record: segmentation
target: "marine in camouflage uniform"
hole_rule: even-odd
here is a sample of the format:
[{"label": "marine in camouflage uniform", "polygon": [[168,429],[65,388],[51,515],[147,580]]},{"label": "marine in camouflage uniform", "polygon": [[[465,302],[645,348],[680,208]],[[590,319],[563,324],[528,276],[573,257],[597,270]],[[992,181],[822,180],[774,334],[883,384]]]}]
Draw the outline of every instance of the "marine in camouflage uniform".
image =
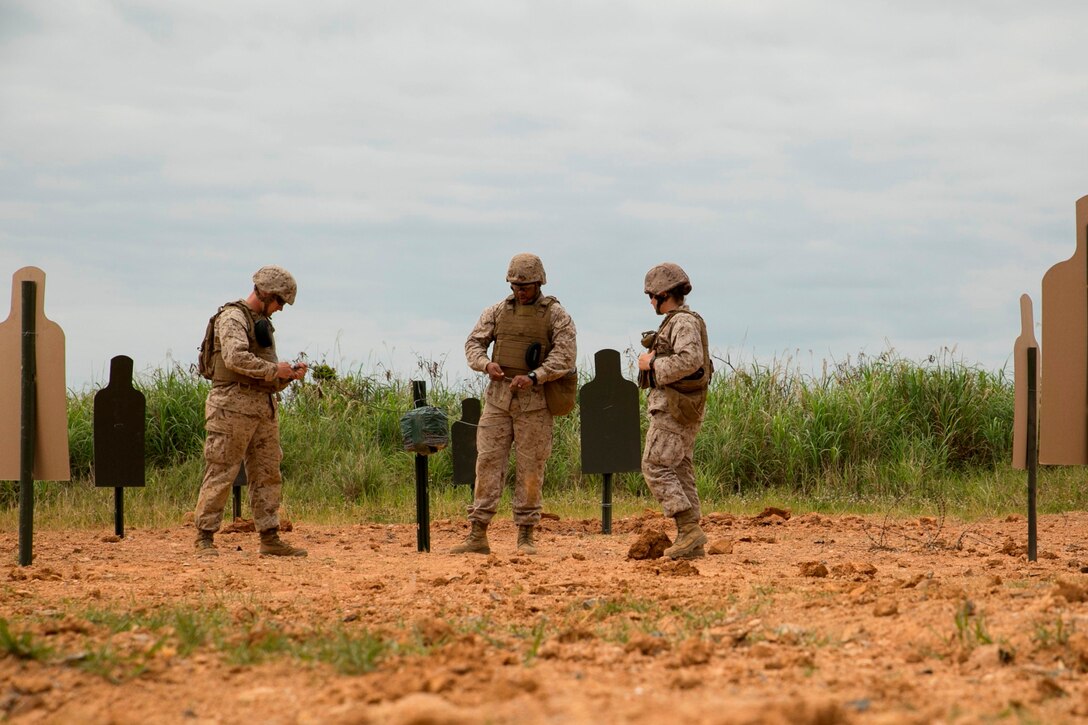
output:
[{"label": "marine in camouflage uniform", "polygon": [[195,513],[197,531],[196,550],[203,555],[217,555],[213,537],[221,523],[224,509],[241,463],[245,462],[250,505],[256,529],[260,532],[260,554],[285,556],[305,556],[307,551],[289,545],[278,537],[281,496],[280,449],[276,394],[292,381],[305,377],[306,363],[294,365],[277,359],[270,315],[295,301],[297,286],[292,276],[279,266],[264,266],[253,275],[254,289],[246,299],[224,304],[215,318],[212,388],[206,401],[205,470]]},{"label": "marine in camouflage uniform", "polygon": [[[515,450],[514,520],[518,527],[517,551],[529,554],[537,553],[533,533],[540,520],[544,468],[552,448],[553,415],[546,399],[544,384],[573,374],[576,361],[576,328],[571,318],[556,298],[542,295],[539,288],[547,282],[543,264],[537,256],[523,253],[513,256],[506,276],[513,292],[506,299],[485,309],[465,343],[466,360],[472,369],[489,374],[490,382],[485,393],[485,407],[478,424],[475,498],[468,516],[473,528],[464,543],[451,549],[451,553],[491,553],[486,531],[500,501],[512,445]],[[493,353],[489,356],[488,349],[494,343]]]},{"label": "marine in camouflage uniform", "polygon": [[646,408],[650,419],[642,462],[642,471],[648,486],[666,514],[677,521],[677,541],[664,553],[671,558],[695,558],[705,556],[706,535],[699,526],[701,510],[692,458],[695,440],[704,416],[707,389],[713,370],[709,349],[705,321],[683,302],[692,289],[688,276],[678,264],[664,263],[653,268],[646,274],[645,289],[656,312],[666,317],[656,333],[648,333],[643,342],[649,349],[639,357],[639,386],[649,389]]}]

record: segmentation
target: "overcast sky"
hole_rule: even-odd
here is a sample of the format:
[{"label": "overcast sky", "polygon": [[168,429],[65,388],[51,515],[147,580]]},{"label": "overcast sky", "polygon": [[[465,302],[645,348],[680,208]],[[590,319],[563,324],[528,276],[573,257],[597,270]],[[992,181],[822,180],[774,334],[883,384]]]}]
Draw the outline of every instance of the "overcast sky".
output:
[{"label": "overcast sky", "polygon": [[915,360],[952,346],[964,361],[995,369],[1005,365],[1020,327],[1018,297],[1027,291],[1037,307],[1042,273],[1075,250],[1074,202],[1088,192],[1088,3],[1070,2],[607,2],[221,2],[3,1],[0,5],[0,272],[7,290],[14,270],[32,264],[46,271],[46,314],[66,332],[68,384],[75,389],[106,382],[113,355],[132,356],[138,371],[192,362],[207,319],[219,303],[246,295],[259,265],[280,263],[299,279],[298,303],[274,317],[281,358],[302,353],[344,370],[389,368],[410,378],[418,358],[443,361],[451,381],[467,376],[462,343],[483,308],[508,294],[504,272],[512,254],[530,250],[544,258],[549,285],[575,319],[584,364],[601,348],[627,349],[658,322],[642,290],[643,274],[658,261],[676,261],[693,277],[690,304],[707,318],[713,349],[733,361],[790,357],[806,362],[896,350]]}]

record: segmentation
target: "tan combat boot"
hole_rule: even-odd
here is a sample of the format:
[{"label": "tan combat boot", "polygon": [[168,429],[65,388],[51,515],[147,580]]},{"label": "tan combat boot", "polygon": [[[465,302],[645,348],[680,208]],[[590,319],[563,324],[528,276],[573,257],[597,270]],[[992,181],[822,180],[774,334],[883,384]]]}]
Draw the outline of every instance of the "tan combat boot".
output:
[{"label": "tan combat boot", "polygon": [[454,547],[450,551],[451,554],[473,553],[484,554],[490,554],[490,549],[487,537],[487,524],[476,521],[472,521],[472,529],[463,543]]},{"label": "tan combat boot", "polygon": [[532,555],[537,553],[533,536],[534,526],[530,525],[519,525],[518,529],[517,548],[518,553]]},{"label": "tan combat boot", "polygon": [[218,551],[214,543],[214,532],[200,529],[197,529],[197,537],[195,541],[195,547],[196,551],[199,556],[218,556]]},{"label": "tan combat boot", "polygon": [[260,543],[259,552],[261,555],[276,556],[292,556],[303,557],[307,556],[307,550],[294,547],[279,538],[277,528],[271,528],[260,532]]},{"label": "tan combat boot", "polygon": [[673,546],[665,549],[664,555],[672,559],[683,559],[700,558],[706,555],[704,547],[707,541],[707,537],[699,525],[699,518],[692,507],[675,515],[678,530],[677,539]]}]

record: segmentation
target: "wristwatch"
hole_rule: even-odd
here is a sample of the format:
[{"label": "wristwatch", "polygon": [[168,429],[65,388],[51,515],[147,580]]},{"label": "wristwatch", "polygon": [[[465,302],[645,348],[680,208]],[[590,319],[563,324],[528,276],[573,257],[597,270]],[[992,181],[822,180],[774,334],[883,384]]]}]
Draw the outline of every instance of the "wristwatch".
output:
[{"label": "wristwatch", "polygon": [[530,371],[527,375],[530,379],[534,385],[537,384],[537,376],[535,372],[536,371]]}]

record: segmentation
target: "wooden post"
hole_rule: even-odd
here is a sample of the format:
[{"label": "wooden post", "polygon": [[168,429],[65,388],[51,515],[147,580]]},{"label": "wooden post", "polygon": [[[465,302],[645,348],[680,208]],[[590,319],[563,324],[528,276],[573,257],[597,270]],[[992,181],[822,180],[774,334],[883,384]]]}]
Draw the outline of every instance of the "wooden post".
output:
[{"label": "wooden post", "polygon": [[19,509],[19,566],[29,566],[33,561],[33,516],[34,500],[33,477],[37,402],[36,395],[36,313],[35,306],[37,291],[35,281],[23,281],[21,285],[22,299],[22,368]]},{"label": "wooden post", "polygon": [[[417,552],[430,552],[429,519],[428,464],[427,456],[416,454],[415,462],[416,484],[417,532]],[[426,406],[426,381],[412,381],[412,391],[414,402],[414,407],[419,408]]]},{"label": "wooden post", "polygon": [[1028,560],[1034,562],[1037,558],[1037,523],[1036,500],[1036,483],[1038,456],[1036,371],[1038,348],[1030,347],[1027,351],[1027,373],[1028,377],[1027,394],[1027,416],[1026,465],[1028,477]]}]

